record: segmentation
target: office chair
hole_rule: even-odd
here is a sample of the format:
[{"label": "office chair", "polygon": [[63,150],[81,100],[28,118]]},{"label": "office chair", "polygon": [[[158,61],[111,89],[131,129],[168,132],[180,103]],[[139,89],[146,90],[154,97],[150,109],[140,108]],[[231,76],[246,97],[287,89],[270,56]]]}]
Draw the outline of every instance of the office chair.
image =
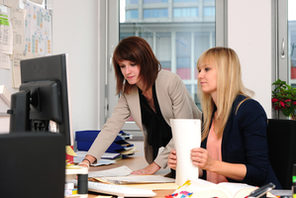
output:
[{"label": "office chair", "polygon": [[267,138],[269,150],[269,156],[272,167],[278,179],[281,184],[283,189],[291,189],[292,181],[292,170],[293,166],[296,162],[296,121],[288,120],[269,119],[268,121],[267,134]]}]

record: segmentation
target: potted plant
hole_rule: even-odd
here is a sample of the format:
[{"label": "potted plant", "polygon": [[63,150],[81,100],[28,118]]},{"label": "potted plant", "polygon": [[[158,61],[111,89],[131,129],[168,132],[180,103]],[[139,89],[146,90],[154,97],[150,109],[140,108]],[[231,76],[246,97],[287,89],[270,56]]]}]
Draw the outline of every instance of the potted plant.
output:
[{"label": "potted plant", "polygon": [[269,158],[274,171],[281,184],[283,189],[291,189],[292,182],[291,177],[293,164],[296,164],[296,123],[295,119],[296,113],[296,89],[287,84],[285,81],[278,80],[273,83],[274,89],[272,92],[272,105],[275,110],[292,119],[268,119],[267,136],[269,151]]},{"label": "potted plant", "polygon": [[289,117],[293,120],[296,120],[296,88],[294,88],[289,85],[284,81],[281,81],[279,78],[278,80],[273,83],[273,84],[275,87],[273,91],[272,92],[272,104],[273,108],[277,111],[281,111],[285,116]]}]

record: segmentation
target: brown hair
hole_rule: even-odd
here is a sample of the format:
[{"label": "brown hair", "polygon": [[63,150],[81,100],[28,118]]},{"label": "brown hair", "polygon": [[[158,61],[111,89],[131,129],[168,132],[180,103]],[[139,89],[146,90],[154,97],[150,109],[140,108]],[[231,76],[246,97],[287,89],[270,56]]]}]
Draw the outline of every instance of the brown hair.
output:
[{"label": "brown hair", "polygon": [[128,93],[134,85],[130,85],[124,78],[123,74],[122,74],[119,66],[119,62],[126,60],[130,61],[140,66],[140,72],[139,76],[143,83],[145,87],[145,91],[149,89],[154,83],[156,79],[158,72],[161,67],[159,62],[155,56],[151,48],[147,42],[141,37],[131,36],[121,40],[115,49],[113,56],[113,64],[115,72],[117,83],[117,94],[122,93]]}]

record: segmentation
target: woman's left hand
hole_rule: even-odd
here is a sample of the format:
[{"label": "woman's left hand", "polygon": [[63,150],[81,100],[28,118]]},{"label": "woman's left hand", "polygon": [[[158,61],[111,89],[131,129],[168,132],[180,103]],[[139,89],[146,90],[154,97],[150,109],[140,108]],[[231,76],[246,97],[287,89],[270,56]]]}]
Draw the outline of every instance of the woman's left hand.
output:
[{"label": "woman's left hand", "polygon": [[191,151],[191,159],[194,165],[197,166],[202,169],[207,170],[211,170],[212,166],[213,167],[215,160],[212,159],[209,155],[207,150],[203,148],[193,148]]},{"label": "woman's left hand", "polygon": [[154,162],[144,168],[142,169],[137,170],[132,172],[131,174],[138,175],[151,175],[158,171],[160,168],[160,166],[159,166]]}]

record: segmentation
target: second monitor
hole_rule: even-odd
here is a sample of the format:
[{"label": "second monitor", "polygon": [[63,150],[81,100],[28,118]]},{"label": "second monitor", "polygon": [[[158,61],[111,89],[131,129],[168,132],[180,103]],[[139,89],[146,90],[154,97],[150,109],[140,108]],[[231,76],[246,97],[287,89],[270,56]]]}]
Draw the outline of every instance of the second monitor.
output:
[{"label": "second monitor", "polygon": [[67,74],[67,58],[66,54],[62,54],[58,55],[48,56],[30,59],[22,60],[20,65],[21,69],[21,85],[18,92],[11,95],[10,125],[10,132],[27,131],[48,131],[57,132],[63,134],[67,145],[71,145],[72,141],[71,118],[69,111],[68,81]]}]

